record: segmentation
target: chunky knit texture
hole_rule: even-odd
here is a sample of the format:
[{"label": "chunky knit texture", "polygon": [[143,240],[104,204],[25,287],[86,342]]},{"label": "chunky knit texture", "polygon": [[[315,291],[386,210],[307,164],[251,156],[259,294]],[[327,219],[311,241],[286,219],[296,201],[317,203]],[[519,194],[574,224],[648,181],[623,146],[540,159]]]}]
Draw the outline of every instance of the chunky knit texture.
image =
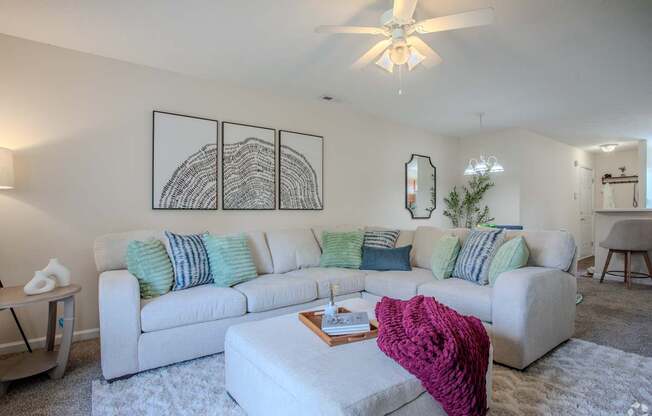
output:
[{"label": "chunky knit texture", "polygon": [[388,356],[396,361],[404,368],[419,379],[424,387],[436,401],[440,403],[449,416],[470,416],[487,415],[486,378],[490,348],[490,342],[487,333],[480,320],[474,317],[460,315],[452,309],[429,297],[417,296],[408,301],[397,300],[385,297],[376,306],[376,316],[379,323],[378,346]]}]

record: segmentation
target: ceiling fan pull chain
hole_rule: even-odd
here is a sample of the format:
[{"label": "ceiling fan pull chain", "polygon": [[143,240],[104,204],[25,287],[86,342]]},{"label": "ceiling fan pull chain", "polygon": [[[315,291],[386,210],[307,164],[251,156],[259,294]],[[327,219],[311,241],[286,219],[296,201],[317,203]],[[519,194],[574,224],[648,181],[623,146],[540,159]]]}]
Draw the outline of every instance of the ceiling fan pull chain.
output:
[{"label": "ceiling fan pull chain", "polygon": [[399,84],[398,95],[402,95],[402,73],[403,65],[399,65],[398,78],[399,76]]}]

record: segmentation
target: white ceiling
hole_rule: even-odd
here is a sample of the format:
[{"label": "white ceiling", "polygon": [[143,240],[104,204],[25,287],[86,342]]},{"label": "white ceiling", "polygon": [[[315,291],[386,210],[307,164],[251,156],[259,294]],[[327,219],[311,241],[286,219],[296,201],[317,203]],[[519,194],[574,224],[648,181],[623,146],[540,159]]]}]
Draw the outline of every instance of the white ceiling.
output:
[{"label": "white ceiling", "polygon": [[495,7],[496,23],[490,26],[422,36],[445,60],[432,70],[421,68],[404,76],[404,96],[397,96],[398,80],[373,65],[357,72],[348,67],[379,38],[372,36],[314,34],[313,27],[323,24],[377,25],[381,12],[391,7],[391,0],[165,0],[60,0],[56,1],[0,0],[0,32],[7,34],[90,53],[193,75],[312,99],[327,93],[358,110],[421,127],[441,135],[462,136],[480,133],[477,112],[485,112],[484,131],[513,127],[526,128],[581,147],[607,142],[637,139],[652,139],[652,0],[421,0],[416,11],[419,18],[439,16],[490,6]]}]

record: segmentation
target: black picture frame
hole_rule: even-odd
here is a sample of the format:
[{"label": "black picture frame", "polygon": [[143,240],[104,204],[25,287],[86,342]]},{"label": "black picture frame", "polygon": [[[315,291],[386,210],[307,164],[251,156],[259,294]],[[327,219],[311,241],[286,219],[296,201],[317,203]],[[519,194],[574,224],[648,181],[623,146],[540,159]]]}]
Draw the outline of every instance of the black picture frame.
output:
[{"label": "black picture frame", "polygon": [[[152,143],[151,190],[151,206],[152,210],[160,210],[164,211],[168,210],[173,211],[217,211],[219,208],[218,202],[219,184],[218,178],[219,174],[219,158],[217,154],[217,151],[219,147],[219,121],[214,119],[203,117],[189,115],[176,113],[157,110],[152,110]],[[155,186],[156,144],[156,113],[195,119],[214,122],[216,123],[215,130],[216,161],[215,166],[216,193],[215,198],[215,207],[207,208],[195,208],[173,207],[158,207],[155,203]]]},{"label": "black picture frame", "polygon": [[[226,121],[221,122],[221,140],[220,153],[221,169],[222,173],[221,178],[221,190],[222,210],[227,211],[269,211],[276,210],[277,204],[279,184],[277,184],[279,181],[279,159],[278,142],[279,142],[277,130],[273,128],[234,122]],[[224,153],[225,137],[224,128],[225,124],[248,127],[273,131],[274,133],[274,173],[273,171],[274,179],[273,190],[274,194],[273,201],[274,206],[271,208],[226,208],[224,201],[225,196],[224,185],[225,176],[224,171],[225,166],[224,161]]]},{"label": "black picture frame", "polygon": [[[425,155],[417,154],[412,154],[409,161],[405,162],[405,180],[404,184],[405,200],[405,207],[410,213],[412,219],[430,219],[432,215],[432,212],[436,210],[437,205],[436,201],[437,189],[437,170],[430,157]],[[415,157],[427,158],[428,162],[433,169],[434,196],[432,199],[433,204],[433,208],[427,208],[428,214],[427,216],[416,216],[412,210],[409,205],[408,196],[408,167]]]},{"label": "black picture frame", "polygon": [[[288,211],[323,211],[325,206],[324,195],[324,136],[313,134],[299,132],[290,130],[280,129],[278,133],[279,157],[279,161],[278,197],[279,201],[278,204],[279,210]],[[321,206],[318,208],[284,208],[282,205],[282,191],[281,187],[283,179],[282,174],[283,159],[282,155],[283,137],[283,133],[288,133],[312,137],[320,139],[321,143],[321,150],[320,148],[321,156],[320,160],[321,166],[321,183],[320,196]]]}]

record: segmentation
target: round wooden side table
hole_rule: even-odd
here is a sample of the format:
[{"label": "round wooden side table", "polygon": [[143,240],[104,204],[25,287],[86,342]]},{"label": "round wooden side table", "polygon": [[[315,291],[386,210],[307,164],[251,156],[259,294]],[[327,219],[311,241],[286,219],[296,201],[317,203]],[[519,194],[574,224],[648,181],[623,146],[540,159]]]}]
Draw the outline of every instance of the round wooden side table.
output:
[{"label": "round wooden side table", "polygon": [[[74,328],[74,312],[75,306],[74,295],[80,291],[81,287],[73,284],[66,287],[55,288],[53,291],[38,295],[29,296],[24,293],[22,286],[0,288],[0,310],[21,307],[41,302],[49,302],[49,309],[47,325],[46,348],[32,353],[23,353],[7,359],[0,360],[0,396],[6,393],[9,383],[13,381],[45,372],[53,379],[58,379],[62,377],[67,365]],[[64,322],[62,337],[58,352],[54,351],[55,338],[57,321],[57,302],[63,302],[64,306],[63,316]]]}]

